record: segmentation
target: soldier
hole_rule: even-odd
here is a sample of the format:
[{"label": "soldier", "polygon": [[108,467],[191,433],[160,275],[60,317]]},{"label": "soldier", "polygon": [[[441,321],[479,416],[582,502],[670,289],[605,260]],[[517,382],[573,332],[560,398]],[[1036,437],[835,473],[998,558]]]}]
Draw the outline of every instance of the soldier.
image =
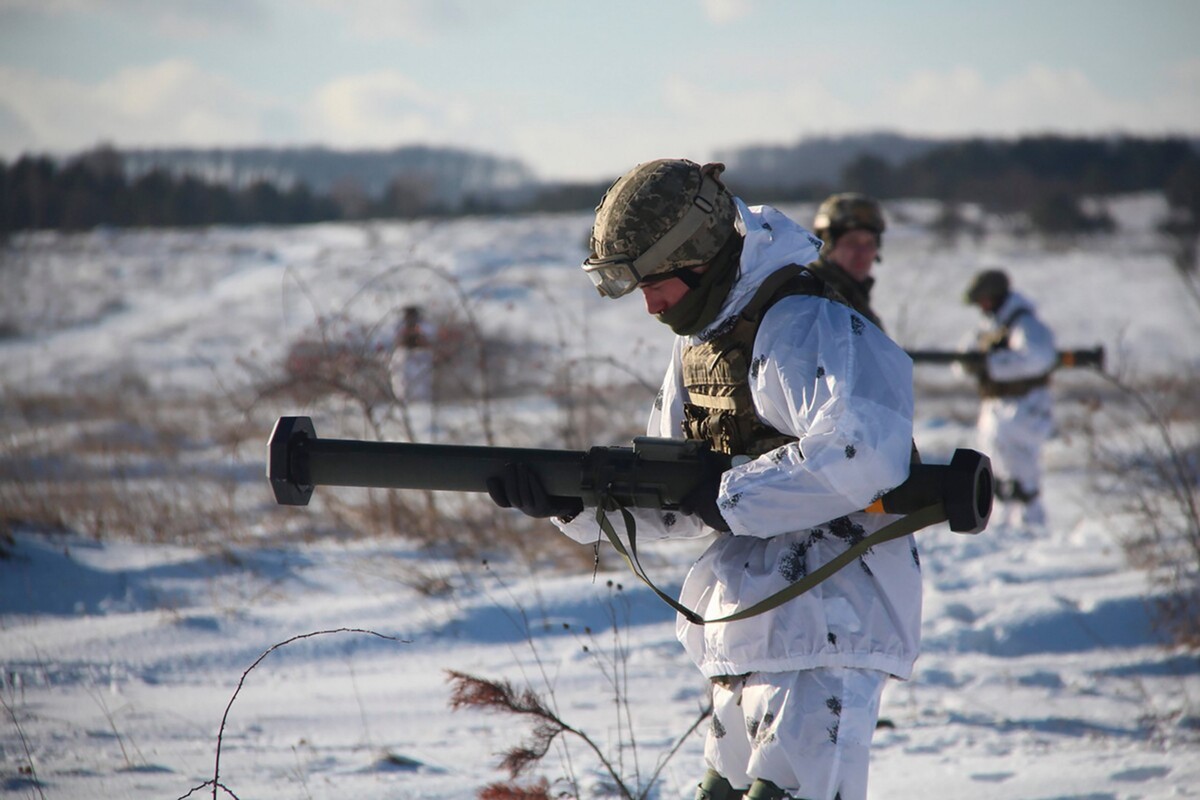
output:
[{"label": "soldier", "polygon": [[434,372],[432,343],[433,333],[429,326],[421,320],[421,308],[417,306],[405,306],[403,310],[403,320],[397,327],[394,338],[394,348],[390,361],[391,383],[395,397],[403,403],[427,402],[432,401]]},{"label": "soldier", "polygon": [[[640,539],[715,537],[685,578],[679,602],[702,617],[702,624],[679,614],[676,634],[710,685],[715,708],[704,748],[708,768],[695,795],[702,800],[865,799],[870,745],[887,677],[908,678],[918,651],[922,594],[919,558],[911,535],[879,545],[810,591],[749,618],[710,622],[758,603],[827,563],[896,517],[859,511],[909,475],[913,408],[911,360],[882,331],[803,266],[815,260],[820,240],[771,206],[749,206],[730,194],[720,179],[724,166],[666,158],[637,166],[612,185],[598,207],[584,269],[603,297],[618,298],[640,290],[647,310],[676,334],[672,355],[646,428],[648,436],[701,439],[729,458],[712,458],[709,476],[680,504],[680,512],[628,508]],[[514,466],[488,485],[494,502],[539,517],[553,517],[565,534],[590,545],[598,539],[596,509],[583,510],[578,500],[547,496],[535,473]],[[623,516],[609,512],[619,530]]]},{"label": "soldier", "polygon": [[821,203],[814,219],[813,230],[826,243],[819,259],[809,267],[819,276],[831,285],[858,311],[882,329],[883,325],[870,305],[870,293],[875,281],[871,274],[874,264],[881,260],[880,253],[883,233],[886,225],[880,204],[872,198],[859,193],[840,193],[832,195]]},{"label": "soldier", "polygon": [[985,316],[972,346],[979,358],[965,362],[963,368],[977,380],[981,399],[977,430],[980,449],[991,457],[996,480],[996,498],[1008,507],[1002,517],[1026,529],[1039,529],[1047,523],[1041,492],[1041,449],[1054,430],[1049,380],[1058,360],[1053,332],[1037,317],[1032,301],[1012,289],[1008,275],[999,269],[988,269],[976,274],[965,292],[965,302],[977,306]]}]

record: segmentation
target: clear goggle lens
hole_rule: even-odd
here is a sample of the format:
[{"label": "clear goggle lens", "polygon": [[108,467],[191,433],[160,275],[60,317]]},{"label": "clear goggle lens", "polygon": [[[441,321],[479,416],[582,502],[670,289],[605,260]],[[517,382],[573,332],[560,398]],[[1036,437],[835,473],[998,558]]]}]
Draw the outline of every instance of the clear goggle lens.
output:
[{"label": "clear goggle lens", "polygon": [[630,260],[624,256],[604,259],[587,259],[582,266],[601,295],[610,298],[622,297],[634,291],[637,287],[639,279]]}]

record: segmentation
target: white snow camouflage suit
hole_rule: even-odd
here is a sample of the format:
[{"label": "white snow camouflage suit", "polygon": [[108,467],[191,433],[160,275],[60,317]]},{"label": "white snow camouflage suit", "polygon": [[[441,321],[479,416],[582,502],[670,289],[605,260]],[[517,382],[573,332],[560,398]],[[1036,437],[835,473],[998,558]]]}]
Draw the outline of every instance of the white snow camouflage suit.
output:
[{"label": "white snow camouflage suit", "polygon": [[[912,442],[912,366],[904,350],[846,306],[822,298],[800,295],[783,298],[764,315],[755,344],[755,359],[765,359],[752,387],[756,409],[765,423],[799,438],[779,459],[774,452],[729,470],[722,479],[719,501],[732,533],[720,535],[690,570],[679,599],[707,619],[724,616],[784,588],[798,570],[814,569],[847,548],[837,535],[812,536],[813,529],[829,532],[828,522],[845,518],[868,535],[896,518],[888,515],[854,513],[907,478]],[[918,652],[921,581],[912,537],[875,547],[860,566],[849,566],[811,592],[762,615],[734,623],[696,626],[679,617],[678,633],[690,656],[706,676],[838,666],[875,669],[906,679]],[[744,243],[739,277],[711,329],[746,305],[765,276],[790,263],[810,263],[817,254],[804,229],[768,205],[748,209],[738,200]],[[680,357],[689,337],[677,337],[673,355],[647,426],[648,436],[681,437],[683,409]],[[713,533],[697,517],[633,508],[639,539],[699,537]],[[597,537],[594,509],[587,509],[568,523],[557,523],[572,539],[591,544]],[[617,532],[624,530],[619,514],[610,517]]]},{"label": "white snow camouflage suit", "polygon": [[[897,517],[857,512],[907,478],[912,451],[912,364],[907,355],[878,328],[845,305],[819,297],[793,294],[778,301],[764,316],[756,336],[751,391],[756,412],[766,424],[799,440],[725,472],[717,502],[732,532],[719,534],[688,572],[679,600],[708,620],[727,615],[778,592]],[[920,646],[921,573],[914,539],[910,535],[878,546],[812,590],[758,616],[734,622],[699,626],[677,617],[677,636],[705,677],[849,668],[879,675],[861,705],[872,729],[884,676],[909,677]],[[698,342],[744,308],[764,279],[783,266],[816,260],[815,237],[771,206],[746,206],[738,199],[738,230],[745,235],[739,276],[715,322],[695,337],[679,337],[646,429],[649,436],[682,437],[684,393],[680,367],[683,348]],[[693,516],[634,508],[639,539],[701,537],[714,532]],[[865,795],[865,752],[858,752],[862,777],[839,785],[836,771],[788,754],[796,773],[826,769],[830,796],[840,788],[844,799]],[[593,543],[598,537],[593,508],[558,526],[578,542]],[[797,752],[806,748],[787,739],[807,736],[796,728],[776,731],[781,746]],[[765,777],[788,789],[800,784],[752,767],[740,777]],[[823,695],[796,701],[796,707],[827,702]],[[735,787],[740,774],[719,763]],[[619,514],[609,517],[619,534],[625,530]],[[824,797],[826,787],[819,781],[807,788]],[[824,762],[843,757],[827,754],[811,756]]]},{"label": "white snow camouflage suit", "polygon": [[[1044,443],[1054,432],[1051,392],[1044,381],[1025,392],[982,397],[977,426],[978,448],[992,459],[998,492],[1002,499],[1012,493],[1011,482],[1015,482],[1024,495],[1036,498],[1041,488],[1041,454]],[[1019,292],[1011,290],[995,314],[986,314],[972,343],[996,341],[1007,329],[1006,346],[989,351],[985,359],[988,379],[1001,387],[1034,380],[1048,375],[1057,364],[1056,342],[1052,331],[1038,318],[1034,304]],[[1035,516],[1042,522],[1040,500],[1036,500]]]}]

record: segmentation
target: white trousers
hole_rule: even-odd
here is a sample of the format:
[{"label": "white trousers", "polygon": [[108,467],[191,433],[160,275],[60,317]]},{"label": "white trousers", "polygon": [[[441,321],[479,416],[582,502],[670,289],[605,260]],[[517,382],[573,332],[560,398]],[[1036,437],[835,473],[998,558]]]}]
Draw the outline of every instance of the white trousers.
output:
[{"label": "white trousers", "polygon": [[706,737],[705,754],[707,766],[724,776],[734,788],[746,789],[757,777],[770,781],[794,797],[815,800],[866,800],[870,745],[878,717],[881,696],[888,674],[873,670],[834,668],[782,673],[755,673],[713,685],[714,714]]},{"label": "white trousers", "polygon": [[1040,491],[1042,474],[1041,454],[1044,443],[1054,432],[1050,391],[1043,386],[1017,398],[984,398],[981,402],[977,428],[979,449],[991,458],[995,478],[999,481],[1015,481],[1028,495]]}]

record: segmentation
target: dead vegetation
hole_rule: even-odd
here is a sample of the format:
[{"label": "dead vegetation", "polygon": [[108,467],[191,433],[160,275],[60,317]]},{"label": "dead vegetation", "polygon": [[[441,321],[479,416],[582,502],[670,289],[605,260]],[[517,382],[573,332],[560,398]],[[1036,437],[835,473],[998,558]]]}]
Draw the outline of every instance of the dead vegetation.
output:
[{"label": "dead vegetation", "polygon": [[1086,426],[1093,470],[1095,496],[1108,517],[1130,563],[1148,575],[1155,618],[1169,640],[1193,650],[1200,647],[1200,377],[1185,374],[1146,380],[1103,374],[1110,390],[1103,401],[1092,404]]},{"label": "dead vegetation", "polygon": [[[321,437],[582,449],[594,444],[626,444],[634,434],[656,387],[646,375],[611,359],[574,355],[563,333],[541,340],[481,324],[478,305],[453,275],[420,263],[404,268],[430,273],[446,289],[423,311],[426,334],[419,342],[399,335],[402,303],[365,322],[344,311],[315,314],[275,363],[247,357],[232,374],[215,375],[208,395],[162,392],[132,369],[58,393],[23,390],[14,383],[0,385],[0,557],[10,550],[14,531],[71,532],[97,539],[118,538],[206,547],[217,551],[323,538],[402,537],[428,553],[465,563],[514,559],[529,565],[584,565],[594,554],[552,533],[547,524],[496,510],[484,495],[357,489],[318,490],[309,508],[276,506],[263,473],[263,447],[277,415],[311,415]],[[1087,436],[1095,469],[1095,495],[1124,526],[1118,533],[1131,561],[1150,575],[1164,626],[1175,640],[1200,647],[1200,378],[1186,375],[1142,381],[1126,375],[1079,387],[1064,379],[1055,388],[1076,409],[1065,430]],[[937,404],[957,423],[973,425],[976,398],[960,384],[918,374],[918,395]],[[427,386],[417,390],[397,384],[406,353],[416,348],[428,359]],[[430,594],[446,591],[445,578],[414,563],[403,580]]]},{"label": "dead vegetation", "polygon": [[[56,395],[0,385],[0,556],[14,531],[69,532],[93,538],[184,544],[217,551],[325,539],[401,536],[429,554],[467,563],[513,559],[527,565],[590,565],[593,553],[554,533],[548,524],[497,510],[486,495],[368,489],[318,489],[308,508],[276,506],[264,472],[264,447],[277,415],[310,414],[323,437],[582,449],[596,437],[609,442],[627,441],[638,432],[612,423],[639,420],[654,389],[635,374],[602,360],[565,360],[556,349],[504,331],[483,330],[460,292],[457,303],[428,309],[430,385],[413,400],[396,391],[402,345],[383,321],[363,326],[342,313],[319,318],[292,342],[280,364],[244,359],[237,375],[221,374],[209,396],[151,391],[149,382],[132,371],[105,382]],[[444,577],[417,561],[406,566],[403,582],[432,595],[446,590]],[[544,399],[536,414],[522,408],[529,397]]]}]

